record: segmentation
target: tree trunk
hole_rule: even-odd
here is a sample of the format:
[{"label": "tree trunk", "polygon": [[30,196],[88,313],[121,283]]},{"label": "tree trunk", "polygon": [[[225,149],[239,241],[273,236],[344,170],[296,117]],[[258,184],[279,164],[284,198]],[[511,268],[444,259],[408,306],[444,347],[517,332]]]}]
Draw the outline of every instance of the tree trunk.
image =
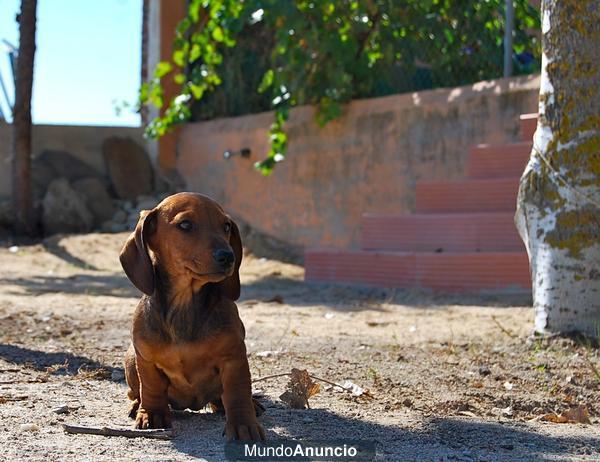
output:
[{"label": "tree trunk", "polygon": [[36,14],[37,0],[21,0],[21,11],[18,17],[19,25],[19,51],[16,69],[16,78],[15,99],[13,113],[12,142],[12,191],[16,234],[34,235],[36,226],[33,208],[31,190],[31,101],[35,50]]},{"label": "tree trunk", "polygon": [[531,156],[520,183],[515,222],[528,251],[532,278],[533,301],[535,312],[535,331],[540,332],[579,332],[596,337],[600,337],[600,0],[545,0],[542,4],[542,40],[543,52],[538,124]]}]

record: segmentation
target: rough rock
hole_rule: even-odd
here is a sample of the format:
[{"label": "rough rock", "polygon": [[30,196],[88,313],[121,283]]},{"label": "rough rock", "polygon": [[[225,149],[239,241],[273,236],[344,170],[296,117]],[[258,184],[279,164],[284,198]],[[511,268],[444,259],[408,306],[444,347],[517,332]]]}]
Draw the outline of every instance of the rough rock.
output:
[{"label": "rough rock", "polygon": [[112,220],[108,220],[101,224],[101,231],[103,232],[112,233],[116,233],[126,231],[128,228],[127,224],[123,223],[118,223]]},{"label": "rough rock", "polygon": [[153,179],[153,174],[150,161],[144,149],[130,138],[114,137],[110,137],[105,140],[103,144],[103,154],[109,175],[114,191],[119,198],[133,200],[140,195],[146,195],[152,193]]},{"label": "rough rock", "polygon": [[104,184],[96,178],[83,178],[72,183],[72,188],[83,197],[88,208],[94,216],[94,225],[98,226],[113,216],[116,210],[108,193]]},{"label": "rough rock", "polygon": [[133,211],[134,209],[134,205],[129,201],[124,201],[122,204],[122,209],[126,212],[128,213]]},{"label": "rough rock", "polygon": [[128,216],[126,212],[122,210],[118,210],[114,215],[112,218],[112,221],[116,223],[125,223],[125,220],[126,222]]},{"label": "rough rock", "polygon": [[137,212],[133,212],[128,216],[127,221],[127,226],[129,230],[134,230],[139,220],[139,213]]},{"label": "rough rock", "polygon": [[0,227],[8,228],[12,226],[13,220],[12,205],[10,200],[2,200],[0,203]]},{"label": "rough rock", "polygon": [[139,196],[137,199],[137,210],[150,210],[154,208],[160,201],[157,197],[151,196]]},{"label": "rough rock", "polygon": [[90,177],[96,178],[106,186],[109,186],[103,175],[87,164],[68,152],[50,150],[46,150],[32,160],[32,186],[34,197],[41,199],[44,195],[49,185],[54,179],[62,177],[71,182]]},{"label": "rough rock", "polygon": [[46,235],[59,233],[80,232],[88,232],[92,229],[94,222],[94,216],[87,207],[84,199],[72,189],[66,178],[58,178],[50,183],[48,187],[42,203],[43,207],[42,224]]}]

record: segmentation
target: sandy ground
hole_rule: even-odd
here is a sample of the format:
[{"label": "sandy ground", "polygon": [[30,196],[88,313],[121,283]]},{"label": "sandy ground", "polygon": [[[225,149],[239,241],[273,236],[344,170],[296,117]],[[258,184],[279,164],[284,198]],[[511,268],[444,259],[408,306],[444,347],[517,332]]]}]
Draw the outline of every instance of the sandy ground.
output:
[{"label": "sandy ground", "polygon": [[[500,460],[600,460],[600,378],[594,370],[600,368],[598,348],[566,338],[528,341],[532,322],[531,308],[503,300],[433,296],[422,293],[304,285],[302,267],[246,256],[242,268],[242,298],[238,304],[248,332],[247,345],[254,378],[290,371],[293,366],[333,382],[351,381],[370,392],[358,397],[324,386],[310,401],[311,409],[293,411],[278,399],[288,381],[284,376],[254,384],[268,412],[261,418],[270,439],[283,438],[309,439],[356,438],[377,441],[377,460],[493,461]],[[128,344],[130,317],[139,295],[122,274],[116,255],[126,235],[94,234],[51,239],[11,251],[7,242],[0,249],[0,460],[95,460],[223,460],[223,418],[215,413],[177,412],[172,441],[65,434],[61,423],[130,428],[121,359]],[[546,412],[562,412],[576,405],[587,405],[592,424],[558,424],[539,420]],[[68,413],[56,414],[55,409],[67,405]]]}]

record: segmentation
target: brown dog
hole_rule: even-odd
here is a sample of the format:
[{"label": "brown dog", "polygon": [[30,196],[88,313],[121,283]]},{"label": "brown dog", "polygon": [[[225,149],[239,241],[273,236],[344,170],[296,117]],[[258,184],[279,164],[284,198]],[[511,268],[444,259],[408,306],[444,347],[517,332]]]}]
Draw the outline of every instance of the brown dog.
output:
[{"label": "brown dog", "polygon": [[169,428],[171,419],[169,404],[174,409],[201,409],[209,404],[215,409],[225,410],[226,420],[225,432],[228,439],[265,440],[264,430],[255,416],[263,409],[251,396],[251,380],[244,341],[245,331],[234,302],[240,295],[239,269],[242,258],[242,246],[238,228],[217,203],[205,196],[193,193],[178,193],[167,198],[150,211],[143,211],[135,229],[121,250],[120,261],[130,281],[144,293],[134,313],[131,345],[125,357],[125,370],[136,428]]}]

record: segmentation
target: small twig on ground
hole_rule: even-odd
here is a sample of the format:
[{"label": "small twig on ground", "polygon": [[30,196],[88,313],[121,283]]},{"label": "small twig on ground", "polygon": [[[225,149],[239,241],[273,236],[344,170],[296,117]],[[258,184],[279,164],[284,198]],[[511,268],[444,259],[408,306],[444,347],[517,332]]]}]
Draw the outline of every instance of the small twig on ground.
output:
[{"label": "small twig on ground", "polygon": [[[352,393],[354,391],[351,387],[349,388],[337,383],[329,381],[325,379],[314,376],[309,374],[309,377],[315,380],[321,381],[335,387],[338,387],[347,392]],[[362,393],[365,397],[366,396],[370,398],[373,398],[373,395],[367,390],[363,390]]]},{"label": "small twig on ground", "polygon": [[274,378],[282,377],[291,375],[291,373],[278,373],[280,374],[276,374],[262,377],[257,378],[252,380],[252,383],[268,380]]},{"label": "small twig on ground", "polygon": [[491,317],[494,322],[498,327],[501,331],[511,338],[518,338],[518,335],[515,334],[511,331],[502,326],[495,316],[493,314]]},{"label": "small twig on ground", "polygon": [[129,429],[119,429],[104,427],[87,427],[63,424],[63,428],[67,433],[76,434],[90,434],[104,436],[117,436],[131,438],[143,437],[144,438],[168,440],[172,438],[172,431],[161,429],[135,430]]},{"label": "small twig on ground", "polygon": [[[309,377],[314,380],[320,381],[326,383],[335,387],[338,387],[347,392],[352,393],[353,389],[345,387],[340,384],[309,374]],[[274,378],[282,377],[287,376],[291,376],[291,373],[278,373],[280,374],[275,374],[267,376],[257,378],[252,380],[252,383],[268,380]],[[373,397],[369,392],[365,390],[364,395],[366,396]]]},{"label": "small twig on ground", "polygon": [[23,401],[29,399],[29,396],[16,396],[10,397],[0,396],[0,404],[2,404],[6,402]]},{"label": "small twig on ground", "polygon": [[22,380],[16,379],[14,380],[0,381],[0,385],[7,385],[19,383],[45,383],[46,381],[47,380],[35,379]]}]

